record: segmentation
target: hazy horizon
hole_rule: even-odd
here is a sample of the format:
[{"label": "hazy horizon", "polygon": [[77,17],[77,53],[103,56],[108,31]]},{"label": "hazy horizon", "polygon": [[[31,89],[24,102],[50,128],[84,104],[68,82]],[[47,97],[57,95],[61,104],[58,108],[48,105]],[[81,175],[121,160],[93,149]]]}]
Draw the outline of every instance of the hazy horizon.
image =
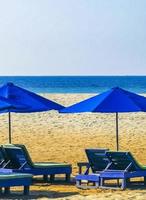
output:
[{"label": "hazy horizon", "polygon": [[0,13],[0,75],[7,76],[26,76],[31,75],[38,76],[42,75],[53,76],[63,76],[72,75],[70,76],[91,75],[109,76],[118,75],[122,76],[139,75],[146,75],[146,58],[145,54],[146,50],[146,14],[145,10],[146,6],[146,0],[135,0],[89,0],[45,0],[41,1],[37,0],[6,0],[1,2]]},{"label": "hazy horizon", "polygon": [[138,75],[134,74],[130,75],[117,75],[119,74],[115,75],[117,74],[111,75],[113,74],[109,75],[101,75],[103,74],[99,75],[89,75],[91,74],[87,75],[81,75],[83,74],[77,75],[41,75],[43,74],[37,75],[21,75],[17,74],[19,75],[0,75],[0,77],[30,77],[28,76],[33,77],[40,77],[38,76],[43,77],[81,77],[79,76],[84,77],[105,77],[103,76],[107,77],[111,77],[109,76],[114,77],[130,77],[134,76],[141,77],[146,77],[146,73],[145,75]]}]

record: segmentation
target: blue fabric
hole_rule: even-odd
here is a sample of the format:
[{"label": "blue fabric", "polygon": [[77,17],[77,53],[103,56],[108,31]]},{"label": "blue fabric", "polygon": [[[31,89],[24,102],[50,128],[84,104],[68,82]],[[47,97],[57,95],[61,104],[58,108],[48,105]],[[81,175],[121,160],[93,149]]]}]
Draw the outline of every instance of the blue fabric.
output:
[{"label": "blue fabric", "polygon": [[2,97],[0,97],[0,112],[4,112],[8,109],[13,107],[12,106],[8,100]]},{"label": "blue fabric", "polygon": [[105,92],[85,100],[68,107],[63,109],[58,112],[63,113],[71,113],[90,112],[102,112],[106,113],[125,112],[133,112],[146,111],[146,98],[142,96],[138,95],[122,89],[118,87],[115,87]]},{"label": "blue fabric", "polygon": [[[15,85],[12,83],[7,83],[0,88],[0,96],[6,98],[10,103],[13,107],[7,109],[5,112],[16,112],[21,113],[38,112],[52,110],[52,109],[57,110],[63,109],[64,107],[59,104],[45,98],[41,96],[27,90],[19,87]],[[0,102],[0,107],[1,105],[1,100]]]}]

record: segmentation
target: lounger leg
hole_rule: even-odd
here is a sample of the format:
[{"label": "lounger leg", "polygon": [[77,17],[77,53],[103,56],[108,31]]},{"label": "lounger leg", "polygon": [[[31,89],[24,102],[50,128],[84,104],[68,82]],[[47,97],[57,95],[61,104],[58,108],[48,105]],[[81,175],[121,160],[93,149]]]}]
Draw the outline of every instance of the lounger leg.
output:
[{"label": "lounger leg", "polygon": [[24,186],[24,190],[23,194],[25,195],[29,195],[29,186]]},{"label": "lounger leg", "polygon": [[100,178],[100,186],[103,187],[104,185],[104,179],[102,178]]},{"label": "lounger leg", "polygon": [[68,182],[70,182],[70,174],[66,174],[65,180]]},{"label": "lounger leg", "polygon": [[95,182],[94,187],[95,185],[95,188],[99,187],[99,182]]},{"label": "lounger leg", "polygon": [[122,179],[122,184],[121,188],[124,189],[126,188],[126,179]]},{"label": "lounger leg", "polygon": [[55,179],[55,174],[51,174],[50,177],[50,182],[53,182]]},{"label": "lounger leg", "polygon": [[82,174],[82,166],[79,166],[79,174]]},{"label": "lounger leg", "polygon": [[128,178],[127,177],[126,182],[127,185],[130,184],[130,178]]},{"label": "lounger leg", "polygon": [[76,186],[77,188],[81,188],[81,181],[77,180],[79,181],[76,181]]},{"label": "lounger leg", "polygon": [[120,187],[120,183],[119,179],[117,179],[117,183],[118,187]]},{"label": "lounger leg", "polygon": [[44,182],[48,182],[48,175],[43,175],[43,178]]},{"label": "lounger leg", "polygon": [[146,177],[144,177],[144,185],[146,185]]},{"label": "lounger leg", "polygon": [[93,182],[93,188],[95,188],[99,187],[99,182]]},{"label": "lounger leg", "polygon": [[4,195],[5,193],[5,195],[9,195],[10,193],[10,187],[5,187]]}]

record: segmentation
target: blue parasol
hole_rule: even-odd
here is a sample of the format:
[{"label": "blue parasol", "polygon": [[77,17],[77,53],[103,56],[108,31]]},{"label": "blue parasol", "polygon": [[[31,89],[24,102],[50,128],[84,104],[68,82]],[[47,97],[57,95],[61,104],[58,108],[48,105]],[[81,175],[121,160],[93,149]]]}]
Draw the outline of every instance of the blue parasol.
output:
[{"label": "blue parasol", "polygon": [[25,89],[17,86],[12,83],[8,83],[0,87],[0,97],[6,99],[11,105],[11,107],[8,107],[7,110],[1,112],[8,112],[9,120],[9,143],[11,143],[11,112],[22,113],[40,112],[44,111],[55,110],[59,110],[64,108],[63,106],[57,103],[43,97],[39,95]]},{"label": "blue parasol", "polygon": [[139,112],[141,111],[146,112],[146,99],[144,96],[138,95],[134,93],[130,92],[118,87],[116,87],[107,91],[95,96],[80,102],[68,107],[63,109],[58,112],[63,113],[72,113],[91,112],[111,113],[116,113],[116,142],[117,152],[119,149],[119,136],[118,131],[119,133],[118,124],[118,113],[131,112]]}]

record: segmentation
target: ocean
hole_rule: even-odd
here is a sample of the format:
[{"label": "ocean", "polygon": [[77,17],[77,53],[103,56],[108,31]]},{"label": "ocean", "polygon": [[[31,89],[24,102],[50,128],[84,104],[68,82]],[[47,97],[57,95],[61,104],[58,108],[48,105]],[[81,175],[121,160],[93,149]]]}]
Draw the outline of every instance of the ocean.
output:
[{"label": "ocean", "polygon": [[7,82],[12,82],[17,85],[33,91],[39,93],[97,93],[102,92],[109,89],[110,88],[118,86],[136,93],[146,93],[146,76],[0,76],[0,85],[4,84]]}]

